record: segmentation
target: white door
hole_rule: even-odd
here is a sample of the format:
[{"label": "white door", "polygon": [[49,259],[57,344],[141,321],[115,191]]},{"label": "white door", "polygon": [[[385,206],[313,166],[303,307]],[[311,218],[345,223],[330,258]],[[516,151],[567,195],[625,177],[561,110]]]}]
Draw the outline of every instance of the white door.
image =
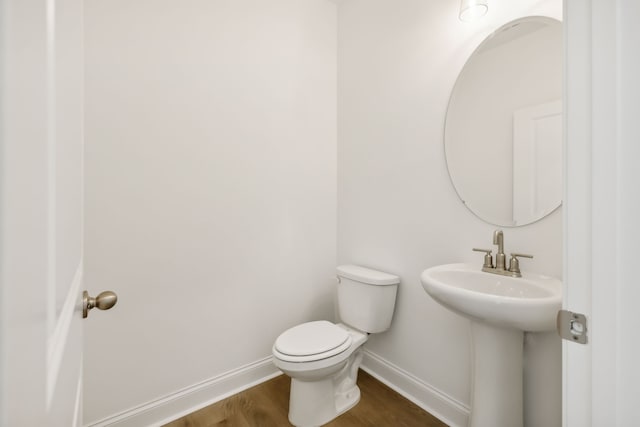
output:
[{"label": "white door", "polygon": [[637,78],[640,74],[640,25],[640,3],[636,0],[565,0],[566,62],[566,90],[565,105],[566,129],[565,238],[564,305],[566,309],[587,314],[589,342],[586,346],[565,341],[563,348],[563,425],[571,427],[606,426],[640,426],[640,413],[637,409],[640,379],[640,351],[638,307],[640,300],[640,285],[638,269],[640,258],[640,85]]},{"label": "white door", "polygon": [[82,90],[82,0],[0,0],[0,262],[0,345],[2,352],[0,371],[0,425],[8,427],[67,427],[81,424],[82,331],[81,294],[83,289],[82,220],[83,95]]},{"label": "white door", "polygon": [[562,104],[561,100],[545,103],[514,110],[513,115],[513,217],[514,225],[526,223],[532,218],[542,218],[557,208],[562,201],[562,188],[556,184],[562,181]]}]

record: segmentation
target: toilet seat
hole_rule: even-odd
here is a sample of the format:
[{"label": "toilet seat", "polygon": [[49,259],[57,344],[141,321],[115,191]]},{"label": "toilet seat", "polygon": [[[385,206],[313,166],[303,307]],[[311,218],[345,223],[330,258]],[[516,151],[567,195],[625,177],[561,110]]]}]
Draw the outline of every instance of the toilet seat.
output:
[{"label": "toilet seat", "polygon": [[275,342],[273,350],[278,359],[291,362],[309,362],[328,358],[341,353],[348,349],[352,343],[352,339],[348,331],[328,321],[314,321],[301,324],[291,328],[281,334]]}]

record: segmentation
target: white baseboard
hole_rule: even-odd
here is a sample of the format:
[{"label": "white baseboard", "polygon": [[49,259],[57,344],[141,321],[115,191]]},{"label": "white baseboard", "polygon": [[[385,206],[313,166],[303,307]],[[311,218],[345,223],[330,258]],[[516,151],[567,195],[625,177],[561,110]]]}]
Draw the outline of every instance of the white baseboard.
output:
[{"label": "white baseboard", "polygon": [[469,407],[431,386],[372,352],[365,349],[362,365],[362,369],[403,396],[450,426],[455,427],[463,427],[468,425],[470,411]]},{"label": "white baseboard", "polygon": [[[106,418],[85,425],[85,427],[124,427],[159,426],[181,417],[282,374],[272,362],[271,356],[162,397]],[[470,411],[469,407],[450,397],[365,348],[362,369],[406,398],[452,427],[462,427],[467,425]]]},{"label": "white baseboard", "polygon": [[160,426],[202,408],[263,382],[282,374],[272,362],[271,356],[255,362],[170,394],[161,398],[154,400],[101,420],[89,423],[84,427],[125,427]]}]

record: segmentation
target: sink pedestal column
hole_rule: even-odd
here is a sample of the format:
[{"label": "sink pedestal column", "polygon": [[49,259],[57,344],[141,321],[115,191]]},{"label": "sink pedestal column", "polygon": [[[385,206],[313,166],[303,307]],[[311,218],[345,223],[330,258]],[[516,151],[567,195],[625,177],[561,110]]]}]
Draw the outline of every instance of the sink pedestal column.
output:
[{"label": "sink pedestal column", "polygon": [[472,321],[472,353],[473,367],[470,427],[523,427],[523,342],[524,336],[522,331],[510,329],[505,329],[478,322]]}]

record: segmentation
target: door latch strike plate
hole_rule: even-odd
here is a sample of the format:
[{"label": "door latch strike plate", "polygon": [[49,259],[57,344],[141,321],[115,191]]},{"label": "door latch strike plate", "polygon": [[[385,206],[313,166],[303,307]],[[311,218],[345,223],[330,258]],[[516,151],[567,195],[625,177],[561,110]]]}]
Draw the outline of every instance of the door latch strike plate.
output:
[{"label": "door latch strike plate", "polygon": [[588,341],[587,336],[587,319],[585,315],[580,313],[576,313],[566,310],[560,310],[557,315],[557,331],[561,338],[581,344],[587,344]]}]

